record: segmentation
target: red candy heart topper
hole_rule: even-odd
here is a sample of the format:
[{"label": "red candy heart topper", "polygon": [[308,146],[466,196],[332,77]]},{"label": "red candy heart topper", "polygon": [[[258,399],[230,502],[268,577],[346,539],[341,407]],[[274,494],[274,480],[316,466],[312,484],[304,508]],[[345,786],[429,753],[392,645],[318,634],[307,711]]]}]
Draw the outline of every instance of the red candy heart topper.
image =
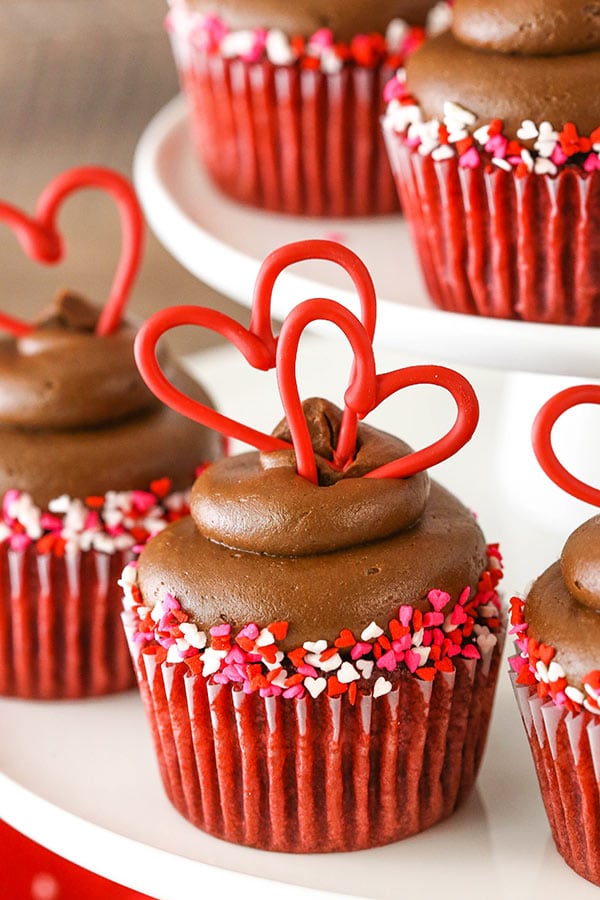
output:
[{"label": "red candy heart topper", "polygon": [[551,436],[554,425],[560,416],[569,409],[582,404],[600,404],[600,385],[582,385],[565,389],[548,400],[539,411],[534,421],[532,432],[532,441],[535,454],[541,467],[548,477],[567,493],[587,503],[600,507],[600,490],[592,487],[569,473],[559,461],[552,446]]},{"label": "red candy heart topper", "polygon": [[[268,256],[262,266],[256,282],[250,328],[246,329],[229,316],[207,307],[181,306],[162,310],[150,317],[140,330],[135,341],[136,361],[144,380],[159,399],[189,418],[264,451],[294,448],[298,474],[317,484],[318,480],[316,461],[296,382],[296,360],[301,334],[312,321],[325,320],[336,324],[347,337],[354,354],[354,362],[344,400],[344,411],[337,446],[334,451],[333,465],[343,471],[355,457],[358,422],[394,392],[411,385],[426,383],[443,387],[451,393],[458,407],[456,422],[446,435],[427,447],[371,471],[365,477],[406,477],[438,463],[452,455],[470,439],[478,422],[479,410],[476,396],[468,381],[452,370],[438,366],[413,366],[377,375],[372,345],[376,318],[376,298],[371,278],[363,263],[351,250],[335,242],[313,239],[286,245]],[[292,444],[237,422],[188,397],[170,383],[160,368],[156,351],[158,339],[168,330],[181,325],[199,325],[221,334],[233,343],[254,368],[265,370],[275,368],[281,398],[292,437]],[[316,258],[337,262],[351,275],[360,298],[362,322],[341,304],[322,298],[309,299],[298,304],[285,318],[278,338],[273,335],[271,316],[271,297],[276,278],[284,268],[296,262]]]},{"label": "red candy heart topper", "polygon": [[[44,264],[55,264],[61,261],[64,255],[63,241],[57,225],[57,218],[63,203],[71,194],[86,188],[96,188],[106,191],[115,201],[120,215],[122,234],[121,252],[109,295],[98,321],[96,333],[101,336],[109,335],[116,329],[120,321],[141,261],[144,233],[144,221],[134,189],[124,177],[110,169],[93,166],[86,166],[65,171],[50,182],[38,198],[35,215],[31,217],[8,203],[0,202],[0,220],[9,226],[15,234],[22,248],[31,259]],[[33,329],[32,324],[0,312],[0,328],[17,337],[30,333]]]}]

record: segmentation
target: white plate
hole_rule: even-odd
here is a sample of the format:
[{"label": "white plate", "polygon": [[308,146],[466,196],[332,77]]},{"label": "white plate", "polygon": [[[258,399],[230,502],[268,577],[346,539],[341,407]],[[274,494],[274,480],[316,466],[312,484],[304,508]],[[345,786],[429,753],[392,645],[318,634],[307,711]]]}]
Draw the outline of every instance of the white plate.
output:
[{"label": "white plate", "polygon": [[[201,897],[330,898],[333,891],[344,895],[407,900],[431,894],[453,900],[484,896],[489,900],[512,900],[517,895],[525,897],[563,896],[575,900],[597,897],[597,889],[573,874],[554,850],[539,794],[523,727],[503,668],[486,756],[475,793],[463,808],[449,820],[407,841],[360,853],[302,857],[262,852],[231,845],[202,834],[176,813],[163,792],[145,719],[137,693],[84,702],[28,702],[0,699],[0,815],[24,833],[62,855],[100,874],[164,900]],[[506,564],[505,596],[525,587],[557,554],[564,535],[546,534],[509,510],[497,479],[490,477],[491,458],[497,438],[493,402],[498,395],[501,373],[472,370],[468,372],[482,402],[483,419],[474,439],[455,457],[438,468],[438,477],[477,511],[487,537],[502,541]],[[266,429],[281,415],[271,375],[250,371],[235,350],[222,348],[194,357],[193,364],[227,414]],[[417,447],[432,439],[432,428],[446,428],[454,407],[444,394],[430,387],[426,408],[420,388],[406,395],[393,397],[371,417],[375,424],[401,434]],[[349,355],[343,356],[333,343],[310,337],[303,342],[299,369],[304,393],[316,393],[328,384],[327,395],[335,400],[343,389]],[[377,350],[379,370],[408,363],[393,352]]]},{"label": "white plate", "polygon": [[[372,274],[379,299],[377,341],[383,346],[394,347],[438,361],[463,362],[506,369],[600,378],[600,328],[584,328],[506,321],[444,312],[434,308],[425,293],[405,223],[401,216],[350,220],[302,218],[266,213],[231,202],[214,189],[196,162],[187,128],[183,98],[177,97],[150,122],[138,145],[134,166],[135,182],[151,228],[171,254],[200,280],[237,301],[249,306],[258,268],[267,253],[284,243],[309,238],[335,237],[360,254]],[[346,276],[335,266],[314,262],[283,273],[276,288],[273,307],[275,316],[281,319],[297,300],[315,296],[330,296],[356,309]]]}]

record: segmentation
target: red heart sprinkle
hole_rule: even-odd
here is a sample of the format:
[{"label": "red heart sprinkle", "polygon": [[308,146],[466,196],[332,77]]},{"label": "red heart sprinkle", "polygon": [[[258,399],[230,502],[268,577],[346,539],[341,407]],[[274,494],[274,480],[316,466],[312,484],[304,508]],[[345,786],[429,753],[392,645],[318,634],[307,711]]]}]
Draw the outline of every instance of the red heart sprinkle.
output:
[{"label": "red heart sprinkle", "polygon": [[356,640],[352,632],[348,629],[342,629],[339,635],[336,639],[334,643],[337,648],[346,648],[354,646],[356,644]]}]

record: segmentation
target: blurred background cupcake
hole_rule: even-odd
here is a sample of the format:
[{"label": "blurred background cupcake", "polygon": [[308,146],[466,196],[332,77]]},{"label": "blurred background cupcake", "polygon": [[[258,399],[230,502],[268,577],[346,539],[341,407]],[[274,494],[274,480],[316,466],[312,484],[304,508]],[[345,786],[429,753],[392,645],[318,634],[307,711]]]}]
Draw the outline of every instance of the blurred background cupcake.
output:
[{"label": "blurred background cupcake", "polygon": [[[510,659],[514,689],[529,741],[544,804],[557,850],[578,874],[600,887],[600,516],[596,514],[572,533],[564,545],[560,559],[551,565],[533,584],[524,600],[514,596],[511,601],[511,622],[517,654]],[[534,426],[534,448],[539,461],[547,475],[571,495],[600,508],[600,490],[589,487],[566,471],[556,458],[549,438],[556,418],[572,407],[584,403],[600,403],[600,386],[585,385],[569,388],[552,397],[541,409]]]},{"label": "blurred background cupcake", "polygon": [[[122,568],[149,536],[187,512],[187,494],[198,467],[222,454],[222,441],[200,426],[187,422],[156,401],[139,377],[133,357],[134,325],[116,316],[102,334],[106,311],[70,291],[61,291],[31,325],[0,313],[0,328],[8,334],[0,342],[0,694],[31,698],[71,698],[104,694],[131,687],[135,682],[120,624],[120,593],[116,583]],[[126,198],[131,234],[142,227],[141,213],[131,186],[115,172],[88,168],[65,173],[52,184],[77,184],[81,172],[83,186],[90,187],[106,182]],[[205,391],[167,356],[164,361],[181,387],[206,403]],[[130,275],[134,278],[142,248],[134,238],[129,243]],[[13,215],[1,204],[0,220]]]},{"label": "blurred background cupcake", "polygon": [[[167,24],[184,92],[187,96],[193,137],[199,159],[219,188],[234,199],[270,210],[305,215],[354,216],[393,212],[399,207],[379,131],[383,86],[411,52],[423,42],[428,16],[435,4],[432,0],[328,0],[324,3],[283,4],[269,0],[258,2],[230,0],[172,0]],[[447,26],[447,4],[441,3],[433,11],[429,26],[438,29]]]},{"label": "blurred background cupcake", "polygon": [[388,103],[384,124],[387,146],[404,212],[409,220],[429,294],[437,305],[447,310],[532,321],[584,325],[600,325],[600,14],[596,5],[579,0],[519,2],[515,0],[456,0],[451,30],[426,42],[385,90]]}]

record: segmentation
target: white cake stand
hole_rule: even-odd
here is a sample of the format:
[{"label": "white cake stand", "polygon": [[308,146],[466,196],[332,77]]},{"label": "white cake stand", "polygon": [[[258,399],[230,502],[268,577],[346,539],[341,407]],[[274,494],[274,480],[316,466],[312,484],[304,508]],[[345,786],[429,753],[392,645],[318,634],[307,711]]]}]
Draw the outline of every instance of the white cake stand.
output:
[{"label": "white cake stand", "polygon": [[[178,96],[154,118],[140,140],[134,162],[135,182],[150,225],[171,254],[203,282],[249,307],[256,274],[266,254],[284,243],[308,238],[332,237],[348,245],[364,260],[372,275],[378,297],[376,344],[431,362],[489,367],[501,373],[484,402],[495,409],[496,441],[492,475],[501,486],[502,501],[536,527],[548,528],[549,509],[562,536],[581,522],[589,510],[554,487],[541,472],[531,452],[529,434],[535,414],[543,402],[559,389],[577,382],[600,378],[600,328],[583,328],[501,320],[446,312],[436,309],[426,295],[406,223],[401,216],[347,220],[303,218],[267,213],[230,201],[214,188],[196,161],[187,126],[184,99]],[[333,297],[357,312],[357,300],[347,275],[335,265],[313,261],[283,271],[275,287],[272,306],[274,316],[282,319],[297,301],[314,296]],[[595,433],[599,412],[587,406],[569,414],[556,430],[556,447],[560,456],[579,476],[600,484],[600,455],[587,436]]]},{"label": "white cake stand", "polygon": [[[216,896],[326,898],[337,896],[406,899],[442,890],[446,900],[485,895],[488,900],[512,900],[516,892],[535,897],[560,895],[579,900],[596,897],[598,890],[572,873],[554,850],[517,708],[506,675],[500,681],[488,748],[475,793],[454,818],[402,843],[359,853],[305,857],[266,853],[227,844],[198,832],[172,809],[163,791],[140,701],[136,693],[83,703],[32,703],[0,699],[0,816],[27,835],[84,867],[162,900]],[[151,226],[175,257],[202,280],[247,305],[260,262],[268,251],[290,240],[335,235],[355,249],[371,269],[381,299],[376,354],[380,372],[416,361],[456,362],[475,385],[482,407],[481,424],[473,441],[435,474],[477,511],[487,537],[502,540],[507,574],[504,595],[526,589],[529,580],[555,559],[572,520],[582,521],[587,511],[578,503],[553,519],[548,510],[558,510],[562,497],[535,468],[526,435],[534,409],[568,376],[600,377],[596,329],[572,329],[458,316],[434,310],[424,295],[402,220],[323,221],[267,215],[231,204],[215,193],[195,166],[183,119],[183,103],[176,99],[150,125],[140,142],[135,165],[136,182]],[[250,371],[236,351],[226,347],[196,355],[190,363],[225,413],[267,430],[282,413],[270,376]],[[452,421],[452,402],[430,389],[425,406],[421,388],[392,398],[371,418],[374,424],[400,434],[417,447],[429,442]],[[332,342],[310,336],[303,340],[299,365],[302,393],[341,398],[350,354]],[[353,305],[351,292],[334,266],[318,265],[283,274],[274,297],[274,312],[281,317],[297,300],[325,294]],[[535,498],[543,495],[543,516],[537,515]],[[514,375],[515,370],[544,374]]]},{"label": "white cake stand", "polygon": [[[190,825],[170,806],[162,787],[146,721],[137,692],[104,699],[80,702],[27,702],[0,698],[0,813],[7,822],[48,848],[99,874],[163,900],[214,897],[328,899],[337,896],[408,900],[442,888],[446,900],[485,896],[487,900],[513,900],[516,890],[529,897],[564,896],[574,900],[595,899],[598,890],[572,873],[553,848],[524,732],[505,670],[500,679],[488,747],[476,789],[466,805],[448,821],[406,841],[370,851],[306,857],[255,851],[210,838]],[[541,530],[532,531],[524,521],[513,520],[502,501],[496,481],[485,477],[486,464],[494,450],[494,414],[486,407],[475,438],[459,454],[439,467],[436,476],[476,510],[488,539],[502,538],[507,573],[505,595],[522,588],[554,558],[559,546]],[[282,414],[271,374],[252,372],[233,348],[219,347],[192,358],[192,370],[211,388],[220,407],[230,415],[265,429]],[[453,404],[444,393],[425,388],[393,397],[372,417],[376,425],[403,434],[417,447],[430,441],[453,420]],[[302,343],[299,365],[300,381],[308,395],[326,383],[331,399],[341,398],[350,357],[342,347],[320,337],[307,337]],[[467,373],[481,397],[494,389],[495,373],[468,368]],[[398,366],[398,352],[377,350],[380,370]],[[422,390],[428,391],[425,415]]]}]

